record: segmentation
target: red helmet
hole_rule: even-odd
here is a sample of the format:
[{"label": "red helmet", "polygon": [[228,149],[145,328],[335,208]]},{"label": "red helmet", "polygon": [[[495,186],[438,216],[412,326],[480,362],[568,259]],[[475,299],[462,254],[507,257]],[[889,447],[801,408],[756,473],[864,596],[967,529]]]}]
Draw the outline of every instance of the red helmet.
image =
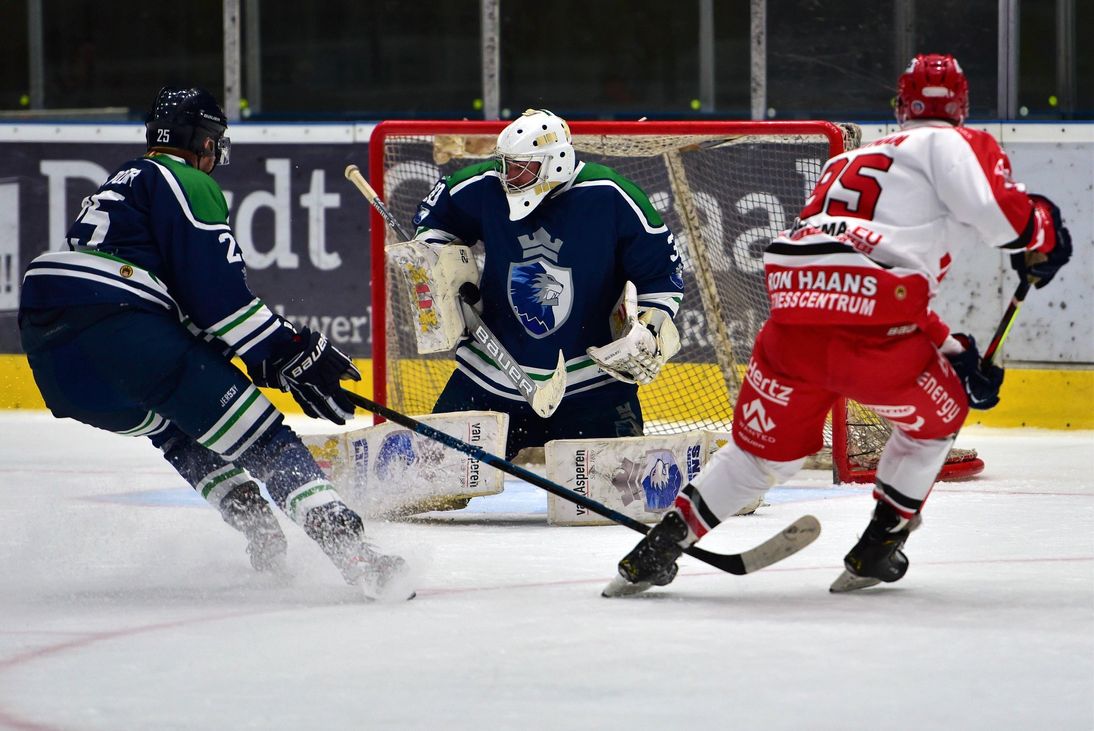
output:
[{"label": "red helmet", "polygon": [[956,59],[952,55],[930,54],[921,54],[914,57],[906,70],[899,78],[896,112],[896,119],[902,124],[909,119],[944,119],[961,126],[968,114],[968,81]]}]

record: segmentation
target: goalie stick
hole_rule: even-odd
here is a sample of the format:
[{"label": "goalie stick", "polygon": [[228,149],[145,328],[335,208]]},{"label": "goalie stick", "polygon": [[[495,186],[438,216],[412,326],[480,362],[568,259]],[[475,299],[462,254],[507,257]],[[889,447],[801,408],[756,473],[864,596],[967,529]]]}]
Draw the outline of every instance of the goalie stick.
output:
[{"label": "goalie stick", "polygon": [[[524,371],[485,324],[473,306],[479,299],[478,287],[473,283],[467,283],[459,288],[461,310],[469,334],[486,349],[488,355],[540,417],[547,418],[555,412],[565,394],[566,386],[566,372],[565,359],[561,350],[554,370],[544,383],[538,384]],[[350,164],[344,169],[345,178],[353,183],[395,233],[405,241],[409,241],[412,237],[389,210],[355,164]]]},{"label": "goalie stick", "polygon": [[[485,464],[512,475],[561,498],[582,506],[612,521],[643,534],[649,533],[649,526],[539,475],[505,460],[484,450],[353,392],[343,391],[355,405],[474,458]],[[718,569],[736,575],[751,573],[792,555],[811,543],[820,535],[820,525],[815,517],[808,515],[800,518],[761,545],[737,554],[720,554],[692,546],[686,549],[685,553]]]}]

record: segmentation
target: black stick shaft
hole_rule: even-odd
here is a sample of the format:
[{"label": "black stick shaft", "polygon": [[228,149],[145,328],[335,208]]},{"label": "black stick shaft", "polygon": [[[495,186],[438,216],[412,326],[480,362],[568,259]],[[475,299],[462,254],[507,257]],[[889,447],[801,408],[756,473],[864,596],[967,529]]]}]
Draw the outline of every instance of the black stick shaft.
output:
[{"label": "black stick shaft", "polygon": [[387,208],[378,196],[370,200],[372,204],[384,219],[403,240],[410,240],[413,236],[404,228]]},{"label": "black stick shaft", "polygon": [[360,407],[422,435],[468,455],[484,463],[521,479],[552,494],[584,507],[597,514],[644,534],[649,531],[649,526],[589,498],[497,456],[478,446],[470,444],[433,427],[350,391],[345,391],[348,398]]},{"label": "black stick shaft", "polygon": [[998,350],[1008,336],[1023,302],[1031,287],[1029,281],[1023,278],[1017,287],[1007,308],[1004,313],[990,342],[982,357],[984,367],[991,364]]},{"label": "black stick shaft", "polygon": [[[351,391],[344,391],[348,398],[356,405],[424,436],[470,456],[503,472],[510,474],[563,499],[582,506],[599,515],[642,534],[648,533],[650,528],[641,522],[554,482],[457,438]],[[738,575],[748,573],[740,554],[721,554],[691,546],[684,550],[689,555],[721,570]]]}]

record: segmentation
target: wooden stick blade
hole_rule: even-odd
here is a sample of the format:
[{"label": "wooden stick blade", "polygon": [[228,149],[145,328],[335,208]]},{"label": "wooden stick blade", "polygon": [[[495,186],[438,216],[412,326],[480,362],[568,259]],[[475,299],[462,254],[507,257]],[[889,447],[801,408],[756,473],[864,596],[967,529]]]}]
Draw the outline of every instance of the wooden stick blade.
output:
[{"label": "wooden stick blade", "polygon": [[740,554],[728,555],[714,554],[694,546],[688,549],[686,553],[729,573],[737,575],[752,573],[791,556],[808,546],[820,536],[821,526],[815,516],[807,515],[798,519],[773,537],[761,544]]},{"label": "wooden stick blade", "polygon": [[546,382],[537,386],[536,390],[531,399],[530,404],[539,416],[546,418],[550,417],[558,407],[565,394],[567,383],[567,375],[564,355],[560,349],[557,366],[550,379]]}]

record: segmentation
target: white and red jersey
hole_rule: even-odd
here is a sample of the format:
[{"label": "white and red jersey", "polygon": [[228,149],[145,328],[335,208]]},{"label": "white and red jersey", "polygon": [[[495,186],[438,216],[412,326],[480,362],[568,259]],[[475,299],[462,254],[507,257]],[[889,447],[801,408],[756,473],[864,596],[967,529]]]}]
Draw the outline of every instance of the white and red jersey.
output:
[{"label": "white and red jersey", "polygon": [[765,253],[765,270],[773,320],[787,324],[918,325],[940,343],[948,331],[929,310],[929,302],[950,265],[956,244],[976,240],[995,247],[1036,248],[1046,236],[1054,236],[1051,221],[1035,213],[1034,203],[1022,185],[1013,182],[1008,158],[990,134],[936,120],[907,123],[899,132],[828,160],[794,227],[776,238]]}]

